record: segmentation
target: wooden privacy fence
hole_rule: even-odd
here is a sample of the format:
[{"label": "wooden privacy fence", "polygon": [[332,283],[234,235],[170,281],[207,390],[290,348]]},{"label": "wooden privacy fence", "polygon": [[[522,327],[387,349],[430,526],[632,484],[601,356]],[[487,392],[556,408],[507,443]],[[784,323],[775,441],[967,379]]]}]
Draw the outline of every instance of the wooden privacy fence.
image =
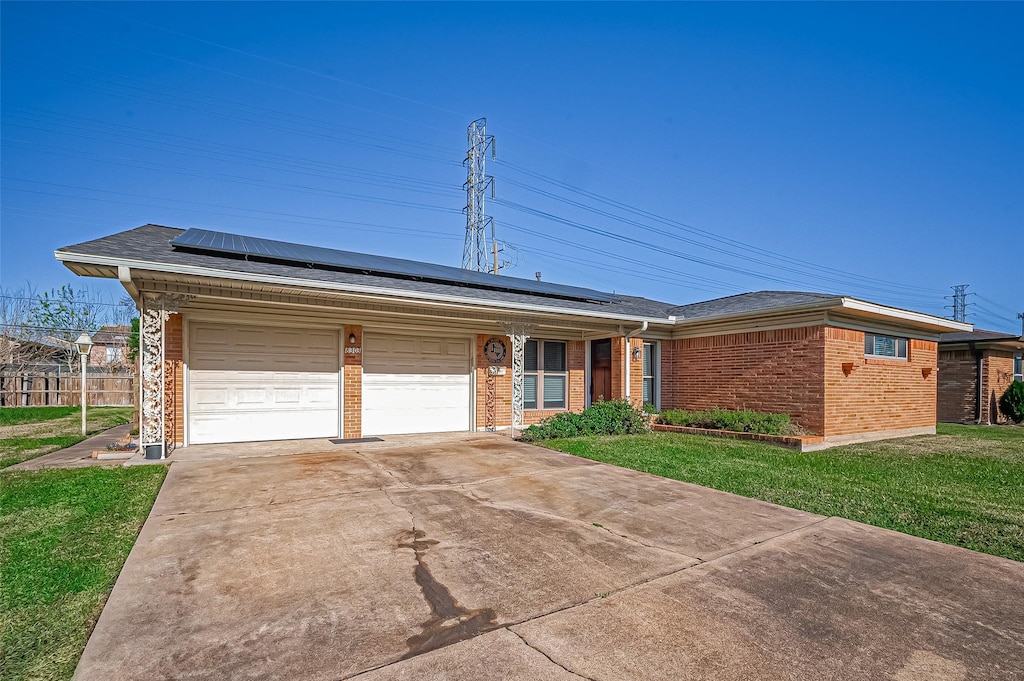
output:
[{"label": "wooden privacy fence", "polygon": [[[81,401],[81,378],[79,374],[70,374],[66,367],[40,368],[20,368],[0,367],[0,406],[52,406],[57,405],[78,406]],[[91,370],[87,372],[86,386],[88,406],[132,406],[135,402],[136,388],[135,377],[128,373],[95,372]]]}]

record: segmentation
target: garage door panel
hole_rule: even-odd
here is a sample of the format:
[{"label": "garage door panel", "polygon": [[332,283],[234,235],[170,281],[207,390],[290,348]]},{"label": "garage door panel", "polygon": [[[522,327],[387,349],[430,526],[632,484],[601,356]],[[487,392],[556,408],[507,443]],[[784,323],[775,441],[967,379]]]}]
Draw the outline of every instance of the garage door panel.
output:
[{"label": "garage door panel", "polygon": [[376,435],[430,432],[463,431],[470,429],[471,363],[468,340],[430,337],[394,336],[366,334],[363,345],[363,435]]},{"label": "garage door panel", "polygon": [[247,327],[236,325],[196,323],[190,326],[189,365],[189,438],[192,443],[235,442],[297,438],[338,436],[340,397],[339,382],[338,333],[317,330]]}]

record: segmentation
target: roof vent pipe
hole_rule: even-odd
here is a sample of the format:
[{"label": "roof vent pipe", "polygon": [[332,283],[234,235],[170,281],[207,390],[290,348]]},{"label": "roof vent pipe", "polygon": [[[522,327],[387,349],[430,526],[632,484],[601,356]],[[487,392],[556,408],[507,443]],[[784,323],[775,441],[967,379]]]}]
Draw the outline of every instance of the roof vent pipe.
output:
[{"label": "roof vent pipe", "polygon": [[540,282],[542,277],[542,273],[539,271],[535,272],[536,281]]}]

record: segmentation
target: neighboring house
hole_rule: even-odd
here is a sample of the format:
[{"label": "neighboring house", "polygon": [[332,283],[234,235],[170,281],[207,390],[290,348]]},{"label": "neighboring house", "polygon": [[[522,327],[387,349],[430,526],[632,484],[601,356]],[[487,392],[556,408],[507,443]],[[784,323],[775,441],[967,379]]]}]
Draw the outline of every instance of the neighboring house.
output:
[{"label": "neighboring house", "polygon": [[57,339],[45,339],[31,340],[0,334],[0,366],[7,366],[14,367],[31,365],[61,363],[65,354],[65,346]]},{"label": "neighboring house", "polygon": [[1022,373],[1022,356],[1024,352],[1024,337],[1006,333],[982,330],[941,334],[939,339],[938,420],[944,422],[992,424],[1009,420],[999,411],[998,400],[1012,382],[1024,380]]},{"label": "neighboring house", "polygon": [[519,428],[565,410],[580,411],[595,400],[620,398],[665,408],[743,408],[789,413],[806,431],[824,436],[826,444],[935,432],[937,341],[940,333],[970,330],[970,325],[836,295],[761,291],[684,306],[640,298],[403,260],[206,231],[146,226],[58,250],[55,256],[78,275],[118,278],[141,308],[143,419],[143,445],[151,446],[322,437],[354,438],[386,434]]},{"label": "neighboring house", "polygon": [[132,367],[127,357],[128,347],[128,340],[131,333],[131,326],[108,326],[102,327],[92,335],[93,346],[90,352],[89,359],[90,365],[97,367],[105,367],[113,370]]}]

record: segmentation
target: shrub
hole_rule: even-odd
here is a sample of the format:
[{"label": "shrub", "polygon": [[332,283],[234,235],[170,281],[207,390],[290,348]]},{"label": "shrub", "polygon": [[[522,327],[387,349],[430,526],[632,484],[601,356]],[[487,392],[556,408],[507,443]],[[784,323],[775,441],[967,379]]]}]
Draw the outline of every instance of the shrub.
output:
[{"label": "shrub", "polygon": [[1024,422],[1024,382],[1014,381],[1007,389],[1000,398],[999,405],[1001,412],[1016,423],[1020,423]]},{"label": "shrub", "polygon": [[564,412],[545,420],[541,424],[531,426],[523,432],[521,439],[529,442],[549,439],[590,435],[609,435],[642,433],[649,431],[649,425],[641,413],[624,400],[598,402],[581,413]]},{"label": "shrub", "polygon": [[748,410],[734,411],[718,408],[706,411],[666,410],[659,415],[659,422],[664,424],[699,428],[778,435],[794,434],[798,429],[791,422],[788,414],[765,413]]},{"label": "shrub", "polygon": [[642,409],[643,413],[648,414],[658,414],[658,408],[653,404],[649,402],[645,402]]}]

